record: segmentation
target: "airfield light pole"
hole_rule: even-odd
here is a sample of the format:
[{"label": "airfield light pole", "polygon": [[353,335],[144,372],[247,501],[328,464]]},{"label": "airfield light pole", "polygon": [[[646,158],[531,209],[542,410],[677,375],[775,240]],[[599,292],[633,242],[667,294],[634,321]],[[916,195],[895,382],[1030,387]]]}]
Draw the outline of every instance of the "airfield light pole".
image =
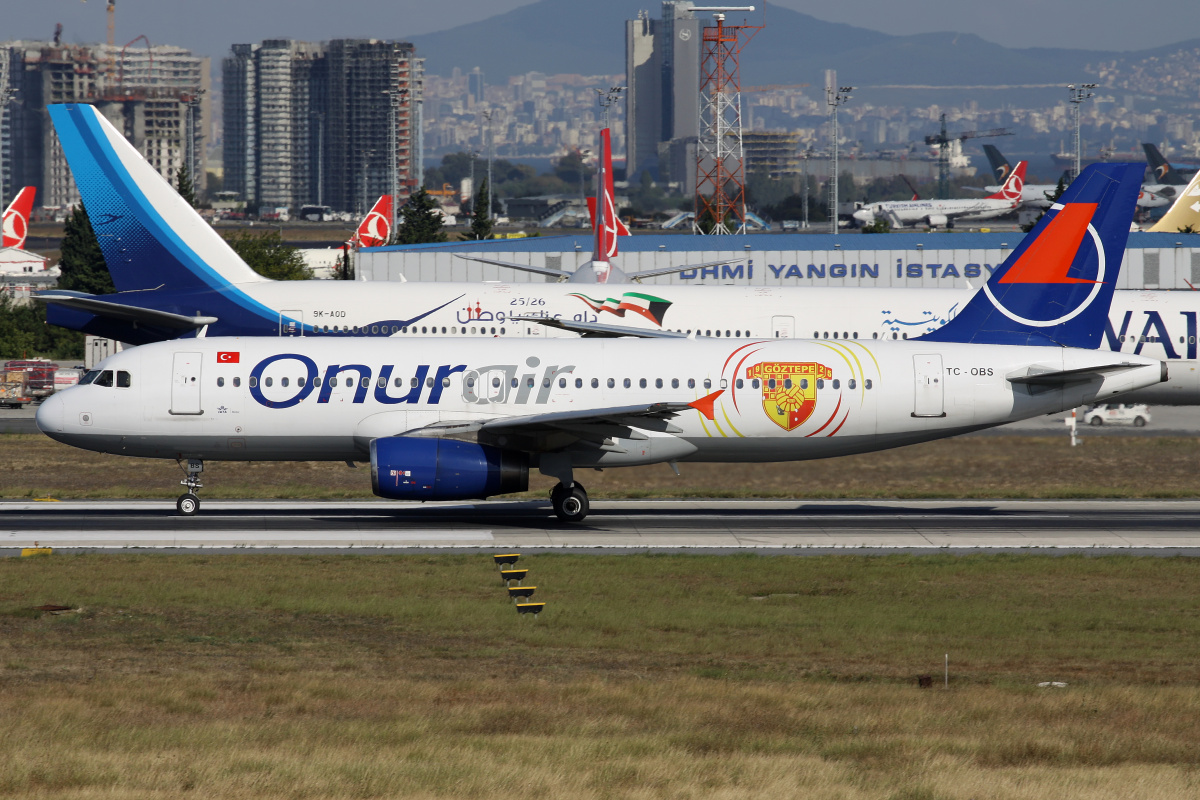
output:
[{"label": "airfield light pole", "polygon": [[323,206],[323,139],[325,120],[325,116],[324,112],[314,111],[310,115],[317,119],[317,206]]},{"label": "airfield light pole", "polygon": [[493,140],[492,131],[492,117],[494,112],[490,110],[480,113],[487,121],[486,137],[487,157],[487,177],[488,195],[485,217],[490,223],[492,220],[492,211],[494,191],[492,180]]},{"label": "airfield light pole", "polygon": [[1073,104],[1074,132],[1074,169],[1072,180],[1080,174],[1082,157],[1081,136],[1080,105],[1088,99],[1094,96],[1093,90],[1098,84],[1091,83],[1087,84],[1067,84],[1070,95],[1069,102]]},{"label": "airfield light pole", "polygon": [[609,128],[609,110],[611,106],[619,100],[622,92],[626,91],[627,87],[621,86],[614,86],[606,90],[594,89],[598,96],[598,101],[603,110],[603,128]]},{"label": "airfield light pole", "polygon": [[802,177],[802,225],[805,230],[809,229],[809,193],[807,169],[808,161],[812,154],[812,150],[811,146],[807,146],[801,155],[803,160]]},{"label": "airfield light pole", "polygon": [[831,234],[837,234],[838,228],[838,108],[852,98],[850,93],[855,88],[850,86],[835,87],[829,85],[826,90],[828,104],[832,110],[832,168],[830,180],[830,212]]}]

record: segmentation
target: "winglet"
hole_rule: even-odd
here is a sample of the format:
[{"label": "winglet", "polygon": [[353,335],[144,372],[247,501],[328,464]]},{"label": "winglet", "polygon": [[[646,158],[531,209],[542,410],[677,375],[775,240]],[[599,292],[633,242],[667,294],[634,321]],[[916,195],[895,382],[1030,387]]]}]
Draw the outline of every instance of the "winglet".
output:
[{"label": "winglet", "polygon": [[687,405],[695,409],[712,422],[714,419],[714,404],[716,400],[725,390],[721,389],[706,396],[698,399]]}]

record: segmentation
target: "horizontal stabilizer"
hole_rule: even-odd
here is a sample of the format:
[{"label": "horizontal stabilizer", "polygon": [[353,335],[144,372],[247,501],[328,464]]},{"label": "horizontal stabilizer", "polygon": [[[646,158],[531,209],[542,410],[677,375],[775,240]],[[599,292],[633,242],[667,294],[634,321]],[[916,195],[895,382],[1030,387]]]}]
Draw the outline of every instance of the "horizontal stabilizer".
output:
[{"label": "horizontal stabilizer", "polygon": [[627,278],[632,281],[639,281],[646,278],[711,267],[744,263],[745,259],[730,259],[717,261],[659,268],[626,273]]},{"label": "horizontal stabilizer", "polygon": [[688,338],[688,334],[668,330],[636,328],[556,318],[533,316],[515,316],[508,318],[512,321],[535,323],[580,334],[585,337],[607,337],[611,338],[624,337],[651,338]]},{"label": "horizontal stabilizer", "polygon": [[[1082,383],[1101,378],[1103,374],[1124,372],[1130,370],[1144,368],[1146,364],[1123,362],[1119,364],[1111,364],[1067,370],[1037,372],[1037,366],[1031,367],[1028,374],[1008,377],[1009,383],[1035,386],[1054,387],[1077,383]],[[1166,369],[1165,362],[1162,369]]]},{"label": "horizontal stabilizer", "polygon": [[163,311],[102,300],[87,294],[59,290],[38,293],[34,295],[35,299],[67,307],[89,312],[98,316],[121,321],[180,330],[195,330],[218,322],[218,318],[210,316],[186,316]]},{"label": "horizontal stabilizer", "polygon": [[546,267],[539,267],[531,265],[465,255],[456,253],[455,256],[461,259],[487,264],[516,269],[533,273],[557,277],[564,281],[570,278],[571,273],[558,269]]}]

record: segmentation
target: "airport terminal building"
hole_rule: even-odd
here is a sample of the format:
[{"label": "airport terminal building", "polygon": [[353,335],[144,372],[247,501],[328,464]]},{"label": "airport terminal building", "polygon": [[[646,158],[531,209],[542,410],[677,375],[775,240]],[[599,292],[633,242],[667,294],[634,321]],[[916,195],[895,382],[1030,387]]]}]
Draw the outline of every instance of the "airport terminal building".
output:
[{"label": "airport terminal building", "polygon": [[[1021,241],[1023,232],[996,233],[860,234],[760,234],[743,236],[641,235],[619,239],[620,254],[612,261],[627,272],[728,260],[724,263],[646,279],[645,284],[953,288],[978,287]],[[542,282],[554,282],[554,277],[462,260],[460,254],[569,270],[585,265],[590,259],[594,240],[587,230],[576,235],[367,248],[357,254],[356,274],[359,280]],[[1200,234],[1131,233],[1117,289],[1190,289],[1200,286]]]}]

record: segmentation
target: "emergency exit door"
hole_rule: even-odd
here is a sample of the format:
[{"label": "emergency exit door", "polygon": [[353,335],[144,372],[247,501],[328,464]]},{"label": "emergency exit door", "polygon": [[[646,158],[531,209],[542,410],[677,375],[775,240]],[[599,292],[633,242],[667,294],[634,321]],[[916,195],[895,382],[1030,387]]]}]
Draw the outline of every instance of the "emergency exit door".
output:
[{"label": "emergency exit door", "polygon": [[173,361],[170,415],[199,415],[203,413],[201,406],[201,375],[202,355],[198,353],[174,353]]},{"label": "emergency exit door", "polygon": [[944,417],[944,386],[941,355],[914,355],[915,395],[913,417]]}]

